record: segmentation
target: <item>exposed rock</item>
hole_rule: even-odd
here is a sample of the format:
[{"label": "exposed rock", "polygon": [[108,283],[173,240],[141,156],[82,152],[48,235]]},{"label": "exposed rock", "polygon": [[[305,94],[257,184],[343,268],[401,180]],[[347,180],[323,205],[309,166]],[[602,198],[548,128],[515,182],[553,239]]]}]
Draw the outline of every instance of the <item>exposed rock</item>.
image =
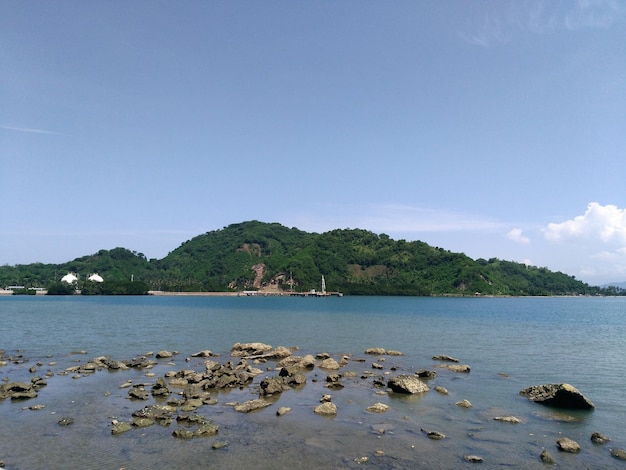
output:
[{"label": "exposed rock", "polygon": [[577,442],[570,439],[566,437],[564,437],[557,440],[557,446],[560,451],[571,453],[579,453],[581,450],[580,446]]},{"label": "exposed rock", "polygon": [[264,378],[260,383],[261,395],[270,395],[279,394],[285,391],[290,389],[284,382],[283,377],[277,376],[278,377]]},{"label": "exposed rock", "polygon": [[404,355],[402,352],[394,350],[390,350],[386,351],[386,354],[390,356],[402,356]]},{"label": "exposed rock", "polygon": [[143,408],[132,413],[132,416],[137,419],[142,418],[150,419],[151,420],[162,426],[167,426],[173,422],[173,416],[176,411],[176,407],[170,406],[151,405]]},{"label": "exposed rock", "polygon": [[270,406],[272,403],[262,399],[254,399],[234,406],[235,411],[246,413],[256,410],[264,408]]},{"label": "exposed rock", "polygon": [[33,398],[37,397],[37,391],[39,387],[35,386],[31,381],[31,383],[25,382],[12,382],[0,385],[0,399],[12,398],[10,400],[20,400]]},{"label": "exposed rock", "polygon": [[335,404],[331,402],[325,402],[315,407],[314,412],[317,414],[329,416],[336,415],[337,413],[337,408]]},{"label": "exposed rock", "polygon": [[174,355],[173,352],[165,350],[161,350],[156,354],[156,358],[169,358],[173,356]]},{"label": "exposed rock", "polygon": [[322,361],[319,365],[320,368],[330,370],[336,370],[340,368],[340,367],[336,360],[332,358],[327,358]]},{"label": "exposed rock", "polygon": [[213,356],[213,353],[209,350],[204,350],[192,354],[191,356],[194,357],[199,357],[204,358]]},{"label": "exposed rock", "polygon": [[212,436],[218,433],[219,429],[218,425],[212,422],[207,420],[199,425],[199,426],[194,432],[194,437],[199,437]]},{"label": "exposed rock", "polygon": [[171,390],[168,388],[167,384],[163,378],[159,377],[156,381],[155,385],[152,386],[151,392],[153,396],[167,396],[171,394]]},{"label": "exposed rock", "polygon": [[433,356],[432,359],[435,360],[442,361],[459,363],[459,359],[450,356],[444,355],[436,355],[438,356]]},{"label": "exposed rock", "polygon": [[527,397],[531,401],[554,407],[574,409],[594,409],[593,403],[589,400],[580,392],[570,384],[564,383],[562,384],[548,384],[530,387],[520,391],[520,394]]},{"label": "exposed rock", "polygon": [[365,351],[365,354],[376,355],[382,355],[386,354],[386,350],[383,348],[370,348]]},{"label": "exposed rock", "polygon": [[293,410],[289,407],[279,407],[276,412],[277,416],[282,416],[292,411]]},{"label": "exposed rock", "polygon": [[172,432],[173,436],[180,439],[191,439],[195,436],[194,435],[193,431],[186,429],[177,429]]},{"label": "exposed rock", "polygon": [[469,400],[465,399],[455,403],[455,405],[464,408],[471,408],[472,406],[471,402]]},{"label": "exposed rock", "polygon": [[557,463],[556,462],[554,458],[550,453],[550,452],[544,449],[540,455],[540,458],[543,463],[552,465]]},{"label": "exposed rock", "polygon": [[429,391],[429,387],[417,377],[413,376],[405,375],[398,375],[400,376],[393,377],[388,380],[387,385],[393,392],[398,393],[405,393],[410,394],[423,393]]},{"label": "exposed rock", "polygon": [[144,389],[142,385],[136,385],[129,389],[128,394],[131,399],[146,400],[148,399],[148,392]]},{"label": "exposed rock", "polygon": [[384,367],[384,366],[376,362],[372,363],[372,368],[375,369],[383,369]]},{"label": "exposed rock", "polygon": [[620,460],[626,460],[626,450],[619,448],[617,449],[612,449],[610,452],[611,456]]},{"label": "exposed rock", "polygon": [[423,379],[434,379],[437,375],[435,371],[428,370],[424,369],[422,369],[415,372],[415,375]]},{"label": "exposed rock", "polygon": [[598,432],[594,432],[591,437],[591,441],[595,444],[604,444],[611,441],[611,439]]},{"label": "exposed rock", "polygon": [[341,375],[336,373],[332,373],[327,375],[326,380],[327,383],[337,383],[340,381]]},{"label": "exposed rock", "polygon": [[370,406],[365,409],[369,412],[380,413],[386,412],[389,408],[389,406],[385,404],[378,402],[380,403],[374,403],[376,404]]},{"label": "exposed rock", "polygon": [[441,386],[437,386],[433,389],[436,391],[444,395],[448,395],[449,393],[447,389],[445,387]]},{"label": "exposed rock", "polygon": [[429,439],[437,440],[441,440],[445,438],[445,434],[442,433],[437,431],[427,430],[421,427],[421,431],[425,433]]},{"label": "exposed rock", "polygon": [[132,425],[130,423],[126,422],[121,422],[115,421],[112,423],[112,427],[111,432],[113,435],[117,435],[128,431],[132,429]]},{"label": "exposed rock", "polygon": [[453,372],[464,373],[469,373],[471,369],[469,365],[457,364],[441,364],[434,367],[449,369],[447,370],[449,370]]},{"label": "exposed rock", "polygon": [[236,343],[232,346],[231,351],[231,356],[236,357],[256,356],[261,355],[271,350],[273,346],[258,342],[252,343]]},{"label": "exposed rock", "polygon": [[74,419],[70,417],[62,417],[58,422],[59,425],[62,426],[68,426],[74,423]]},{"label": "exposed rock", "polygon": [[212,445],[212,449],[217,450],[222,449],[230,445],[229,441],[223,440],[216,440]]},{"label": "exposed rock", "polygon": [[498,417],[494,417],[494,420],[498,421],[511,423],[516,424],[521,423],[520,419],[514,416],[496,416]]},{"label": "exposed rock", "polygon": [[139,428],[152,426],[154,424],[154,420],[150,419],[151,418],[139,417],[135,417],[132,422],[132,426]]},{"label": "exposed rock", "polygon": [[479,456],[475,455],[465,455],[464,458],[465,461],[473,463],[481,463],[483,462],[483,458]]}]

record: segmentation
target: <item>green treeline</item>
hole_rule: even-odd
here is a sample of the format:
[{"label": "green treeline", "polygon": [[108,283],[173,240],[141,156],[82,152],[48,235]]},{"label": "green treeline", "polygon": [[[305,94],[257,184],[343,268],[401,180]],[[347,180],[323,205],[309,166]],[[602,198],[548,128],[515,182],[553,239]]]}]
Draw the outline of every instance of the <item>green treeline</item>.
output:
[{"label": "green treeline", "polygon": [[90,273],[99,273],[106,281],[102,283],[79,281],[80,293],[93,295],[140,294],[152,290],[175,291],[237,291],[271,287],[280,290],[307,291],[320,288],[321,276],[325,277],[327,290],[358,295],[624,295],[624,289],[592,287],[567,274],[495,258],[474,260],[461,253],[455,253],[417,241],[393,240],[389,236],[358,229],[343,229],[320,233],[309,233],[275,223],[252,221],[236,224],[192,238],[160,260],[146,258],[143,254],[120,248],[105,250],[58,265],[40,263],[0,267],[0,286],[13,285],[48,288],[49,292],[61,293],[64,287],[58,280],[68,272],[78,273],[80,279],[86,279]]}]

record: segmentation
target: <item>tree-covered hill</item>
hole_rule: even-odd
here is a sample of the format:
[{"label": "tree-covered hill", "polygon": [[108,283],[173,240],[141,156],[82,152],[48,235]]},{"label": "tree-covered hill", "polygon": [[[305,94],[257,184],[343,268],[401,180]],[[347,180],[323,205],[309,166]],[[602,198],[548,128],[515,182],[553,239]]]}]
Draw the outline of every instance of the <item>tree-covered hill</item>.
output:
[{"label": "tree-covered hill", "polygon": [[320,288],[320,281],[324,275],[328,290],[357,295],[555,295],[601,294],[609,292],[588,285],[566,274],[498,259],[474,260],[461,253],[455,253],[417,241],[393,240],[389,236],[358,229],[339,229],[319,234],[306,232],[274,223],[251,221],[232,225],[197,236],[187,241],[160,260],[147,260],[143,254],[120,248],[105,250],[58,265],[40,263],[0,267],[0,286],[21,285],[28,287],[47,287],[68,272],[76,272],[83,280],[88,274],[96,272],[109,281],[140,280],[155,290],[176,291],[235,291],[257,289],[307,291]]}]

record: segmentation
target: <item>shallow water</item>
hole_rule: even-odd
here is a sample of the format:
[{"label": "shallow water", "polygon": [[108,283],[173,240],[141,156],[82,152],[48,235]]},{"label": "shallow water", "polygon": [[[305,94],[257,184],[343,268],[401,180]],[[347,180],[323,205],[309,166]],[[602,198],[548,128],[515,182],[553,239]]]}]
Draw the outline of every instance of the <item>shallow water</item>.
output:
[{"label": "shallow water", "polygon": [[[165,468],[183,465],[187,468],[362,468],[461,468],[472,465],[462,460],[464,455],[475,454],[485,459],[482,467],[544,468],[538,456],[545,447],[563,468],[621,468],[625,465],[609,455],[609,447],[626,447],[623,423],[626,417],[623,389],[626,384],[626,334],[626,299],[612,298],[404,298],[348,297],[339,298],[165,297],[26,298],[0,297],[0,347],[9,355],[22,354],[24,363],[0,366],[0,379],[25,380],[50,370],[55,374],[35,399],[20,402],[0,401],[0,457],[9,469],[69,468]],[[190,369],[203,370],[203,359],[189,358],[192,353],[207,349],[222,355],[216,360],[226,363],[233,343],[254,341],[299,348],[298,355],[327,352],[337,359],[348,353],[352,360],[339,372],[354,371],[357,377],[341,379],[345,389],[331,392],[325,386],[326,373],[317,368],[308,374],[305,387],[285,392],[270,408],[248,414],[237,413],[227,403],[258,398],[257,382],[277,373],[270,369],[247,388],[218,394],[218,404],[201,407],[198,412],[221,426],[217,436],[184,441],[171,437],[178,424],[135,429],[118,436],[111,435],[111,419],[129,420],[132,413],[155,401],[131,401],[120,385],[127,381],[153,383],[157,378],[145,377],[146,370],[102,371],[78,379],[58,374],[68,367],[104,354],[120,361],[163,348],[180,352],[172,359],[161,359],[151,371],[158,377],[171,370]],[[518,391],[533,384],[570,382],[597,405],[593,412],[562,412],[528,402]],[[437,377],[429,382],[431,391],[419,397],[388,394],[361,375],[372,370],[373,360],[384,365],[383,373],[410,373],[423,368],[437,371]],[[438,363],[430,358],[438,353],[454,356],[472,368],[468,375],[435,368]],[[339,411],[335,418],[325,418],[312,413],[324,393],[330,393]],[[564,435],[578,441],[582,448],[581,454],[571,455],[558,452],[555,441]],[[362,353],[371,346],[402,351],[405,356],[370,357]],[[596,430],[614,439],[605,447],[592,444],[589,437]],[[368,413],[364,408],[379,401],[391,406],[385,414]],[[493,421],[493,417],[512,414],[522,419],[520,425]],[[443,432],[447,437],[439,442],[427,439],[421,428]],[[293,412],[278,418],[275,413],[278,406],[290,406]],[[71,416],[75,423],[64,428],[57,424],[62,416]],[[454,405],[467,398],[474,406],[467,410]],[[451,394],[442,395],[431,389],[438,384],[447,388]],[[214,451],[212,443],[224,439],[229,446]],[[37,412],[26,408],[38,402],[47,406]],[[27,370],[38,362],[42,364],[34,375]]]}]

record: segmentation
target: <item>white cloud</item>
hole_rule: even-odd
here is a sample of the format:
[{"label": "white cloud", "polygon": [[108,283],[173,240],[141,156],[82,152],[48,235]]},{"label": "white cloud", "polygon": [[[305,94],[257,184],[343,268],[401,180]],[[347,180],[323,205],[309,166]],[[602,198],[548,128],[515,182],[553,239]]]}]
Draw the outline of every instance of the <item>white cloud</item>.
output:
[{"label": "white cloud", "polygon": [[626,246],[626,209],[620,209],[614,205],[609,205],[603,206],[596,202],[593,202],[588,205],[586,212],[582,215],[577,216],[573,219],[558,223],[550,223],[545,227],[544,232],[546,239],[553,241],[557,241],[573,239],[595,240],[607,244],[616,243],[620,249]]},{"label": "white cloud", "polygon": [[521,244],[528,244],[530,243],[530,239],[528,237],[523,234],[522,230],[518,228],[514,228],[508,232],[506,236],[508,239]]},{"label": "white cloud", "polygon": [[614,205],[602,205],[596,202],[591,202],[583,214],[562,222],[548,224],[543,230],[545,238],[550,244],[552,254],[560,259],[559,264],[568,266],[567,271],[574,272],[574,265],[576,273],[590,280],[596,279],[601,282],[619,282],[626,274],[626,209],[621,209]]}]

